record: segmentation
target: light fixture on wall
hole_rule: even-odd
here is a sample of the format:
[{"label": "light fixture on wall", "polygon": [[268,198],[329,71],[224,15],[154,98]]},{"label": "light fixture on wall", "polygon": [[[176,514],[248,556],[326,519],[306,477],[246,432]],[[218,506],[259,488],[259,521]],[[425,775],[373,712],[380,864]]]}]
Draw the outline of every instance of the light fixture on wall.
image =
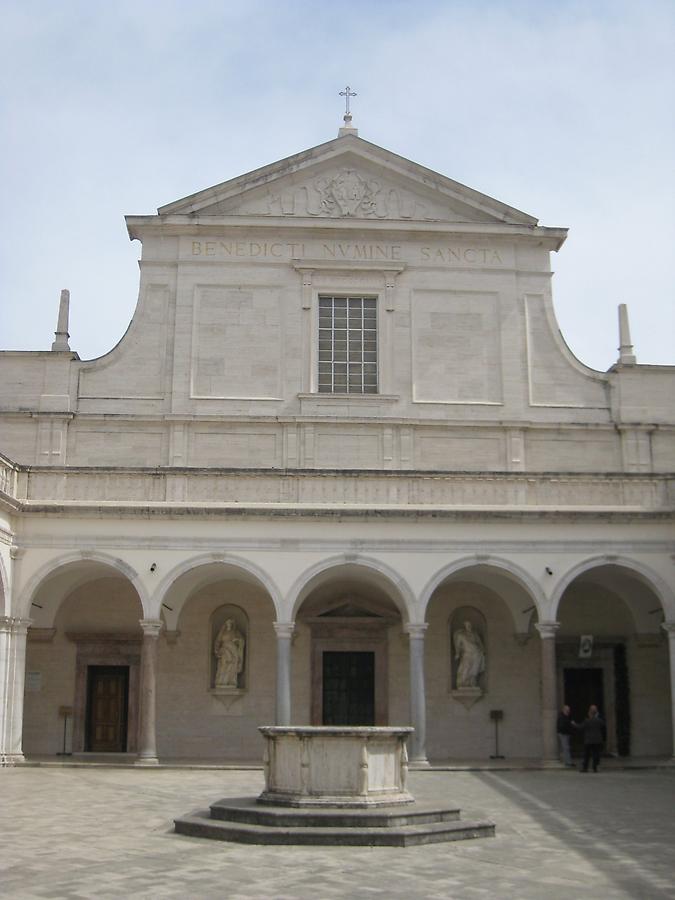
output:
[{"label": "light fixture on wall", "polygon": [[553,575],[553,571],[550,567],[546,566],[545,571],[549,576]]},{"label": "light fixture on wall", "polygon": [[153,562],[150,567],[150,572],[155,572],[157,567],[156,563]]}]

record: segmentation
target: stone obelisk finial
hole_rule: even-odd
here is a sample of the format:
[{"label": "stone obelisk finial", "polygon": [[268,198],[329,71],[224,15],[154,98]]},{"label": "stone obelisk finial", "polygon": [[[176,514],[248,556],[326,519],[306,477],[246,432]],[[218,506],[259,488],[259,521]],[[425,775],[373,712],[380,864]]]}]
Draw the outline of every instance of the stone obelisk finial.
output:
[{"label": "stone obelisk finial", "polygon": [[61,291],[57,327],[55,334],[55,340],[52,344],[51,351],[71,351],[68,340],[70,336],[68,331],[69,323],[69,306],[70,294],[69,290],[65,289]]},{"label": "stone obelisk finial", "polygon": [[350,86],[346,86],[344,91],[339,92],[339,96],[345,97],[346,105],[345,110],[345,114],[343,118],[344,124],[339,130],[338,137],[341,137],[350,134],[358,136],[358,130],[352,126],[352,116],[350,110],[350,98],[357,96],[357,92],[352,92]]},{"label": "stone obelisk finial", "polygon": [[631,365],[636,364],[636,358],[631,340],[628,315],[627,304],[620,304],[618,308],[619,318],[619,333],[620,343],[618,364]]}]

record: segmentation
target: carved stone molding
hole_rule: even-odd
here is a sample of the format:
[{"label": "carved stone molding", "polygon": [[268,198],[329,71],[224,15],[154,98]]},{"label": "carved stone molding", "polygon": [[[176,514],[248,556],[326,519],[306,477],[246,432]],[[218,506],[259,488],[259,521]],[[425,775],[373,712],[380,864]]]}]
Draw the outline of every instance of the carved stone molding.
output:
[{"label": "carved stone molding", "polygon": [[66,632],[66,636],[69,640],[79,644],[82,643],[99,644],[124,643],[141,644],[142,640],[142,634],[137,632]]},{"label": "carved stone molding", "polygon": [[26,634],[32,623],[32,620],[19,617],[5,616],[0,616],[0,631],[6,632],[17,635]]},{"label": "carved stone molding", "polygon": [[43,628],[29,627],[27,638],[30,643],[48,643],[52,641],[56,633],[56,628]]},{"label": "carved stone molding", "polygon": [[162,620],[142,619],[140,623],[144,638],[157,639],[162,629],[164,624]]},{"label": "carved stone molding", "polygon": [[457,688],[451,691],[452,698],[463,705],[468,710],[479,700],[485,695],[481,688],[474,688],[468,687],[466,688]]},{"label": "carved stone molding", "polygon": [[656,632],[658,633],[639,633],[634,636],[635,645],[640,648],[657,648],[664,645],[664,634]]},{"label": "carved stone molding", "polygon": [[428,627],[428,623],[408,623],[403,626],[403,631],[408,635],[411,640],[414,639],[423,640]]},{"label": "carved stone molding", "polygon": [[227,688],[219,687],[209,689],[209,693],[212,698],[222,705],[225,714],[231,714],[232,707],[246,695],[246,690],[241,688]]},{"label": "carved stone molding", "polygon": [[557,632],[560,627],[560,623],[556,622],[544,622],[535,624],[535,627],[539,633],[541,640],[554,640],[556,636]]}]

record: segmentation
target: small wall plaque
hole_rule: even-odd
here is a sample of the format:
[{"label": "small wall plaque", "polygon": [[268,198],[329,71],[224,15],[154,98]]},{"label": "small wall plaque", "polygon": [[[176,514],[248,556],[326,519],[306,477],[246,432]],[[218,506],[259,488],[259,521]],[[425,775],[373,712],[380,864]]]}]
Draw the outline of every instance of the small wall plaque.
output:
[{"label": "small wall plaque", "polygon": [[38,671],[27,671],[25,677],[25,692],[40,692],[42,687],[42,673]]}]

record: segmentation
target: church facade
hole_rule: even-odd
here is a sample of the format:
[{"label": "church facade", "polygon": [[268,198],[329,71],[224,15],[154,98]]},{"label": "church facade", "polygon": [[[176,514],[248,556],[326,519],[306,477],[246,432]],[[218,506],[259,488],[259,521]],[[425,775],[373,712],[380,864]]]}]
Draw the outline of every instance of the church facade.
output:
[{"label": "church facade", "polygon": [[550,257],[565,241],[566,229],[543,227],[532,217],[365,141],[346,126],[337,139],[127,221],[130,238],[142,242],[139,301],[127,334],[105,357],[85,361],[69,348],[66,293],[52,351],[0,352],[0,759],[4,765],[58,753],[126,754],[150,766],[160,759],[258,759],[262,746],[257,727],[270,724],[414,725],[411,758],[418,762],[491,756],[556,760],[555,713],[567,701],[577,719],[595,702],[606,720],[608,752],[643,757],[672,757],[675,683],[675,367],[637,365],[623,309],[618,362],[607,373],[588,369],[571,354],[558,330],[552,306]]}]

